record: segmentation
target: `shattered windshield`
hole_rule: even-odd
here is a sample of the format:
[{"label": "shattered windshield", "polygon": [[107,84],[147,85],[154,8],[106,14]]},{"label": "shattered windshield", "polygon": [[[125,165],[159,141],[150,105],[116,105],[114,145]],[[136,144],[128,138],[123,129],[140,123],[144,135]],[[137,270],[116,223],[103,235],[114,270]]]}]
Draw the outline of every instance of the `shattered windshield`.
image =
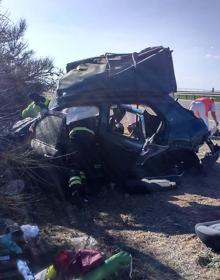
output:
[{"label": "shattered windshield", "polygon": [[78,121],[89,118],[96,117],[99,115],[99,109],[95,106],[79,106],[77,107],[72,107],[63,109],[62,112],[63,113],[66,115],[66,123],[67,125],[73,122]]}]

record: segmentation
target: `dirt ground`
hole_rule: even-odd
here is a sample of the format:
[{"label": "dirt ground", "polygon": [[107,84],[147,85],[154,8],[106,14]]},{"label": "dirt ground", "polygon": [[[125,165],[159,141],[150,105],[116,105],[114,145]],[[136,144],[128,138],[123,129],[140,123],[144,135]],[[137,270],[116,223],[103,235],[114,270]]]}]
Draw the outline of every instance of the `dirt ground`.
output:
[{"label": "dirt ground", "polygon": [[[205,247],[196,236],[194,230],[195,224],[200,222],[220,219],[220,160],[205,174],[194,175],[190,174],[185,175],[180,186],[175,190],[142,195],[131,196],[117,191],[112,188],[102,190],[97,196],[90,197],[88,201],[82,203],[81,207],[59,202],[55,203],[48,198],[37,200],[30,205],[29,213],[18,218],[19,223],[37,223],[41,230],[41,247],[43,251],[39,266],[45,264],[53,253],[60,248],[69,248],[73,246],[73,238],[85,234],[93,237],[99,242],[99,247],[109,255],[122,248],[133,255],[133,279],[137,280],[158,279],[220,279],[220,257]],[[201,156],[206,150],[205,146],[200,151]],[[120,279],[129,279],[127,274],[120,278]]]}]

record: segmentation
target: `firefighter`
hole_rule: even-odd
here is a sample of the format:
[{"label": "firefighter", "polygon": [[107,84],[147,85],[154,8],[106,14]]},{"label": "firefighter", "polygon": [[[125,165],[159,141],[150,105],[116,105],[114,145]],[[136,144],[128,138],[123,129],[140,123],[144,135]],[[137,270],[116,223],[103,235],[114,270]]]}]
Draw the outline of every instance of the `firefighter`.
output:
[{"label": "firefighter", "polygon": [[74,123],[74,127],[70,130],[69,135],[69,155],[70,153],[69,162],[69,167],[70,171],[68,183],[69,191],[73,196],[76,195],[84,196],[92,192],[91,188],[96,184],[97,173],[101,167],[99,163],[96,141],[95,132],[89,128],[88,120],[84,120]]},{"label": "firefighter", "polygon": [[48,110],[49,102],[50,104],[50,99],[37,94],[38,93],[31,93],[29,96],[29,97],[32,101],[22,112],[22,118],[24,119],[28,117],[34,118],[35,117],[41,112],[47,111]]}]

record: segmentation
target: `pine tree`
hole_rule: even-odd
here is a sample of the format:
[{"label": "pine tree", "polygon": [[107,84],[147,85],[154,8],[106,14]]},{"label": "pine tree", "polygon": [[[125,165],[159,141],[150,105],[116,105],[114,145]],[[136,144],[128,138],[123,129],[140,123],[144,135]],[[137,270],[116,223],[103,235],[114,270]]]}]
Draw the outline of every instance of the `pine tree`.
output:
[{"label": "pine tree", "polygon": [[38,59],[34,57],[34,51],[29,49],[27,43],[24,39],[24,35],[27,28],[26,20],[21,19],[18,23],[14,24],[0,6],[0,102],[0,116],[7,110],[12,111],[28,101],[27,97],[29,93],[34,91],[39,93],[54,88],[58,77],[61,72],[58,68],[55,67],[52,60],[47,57]]}]

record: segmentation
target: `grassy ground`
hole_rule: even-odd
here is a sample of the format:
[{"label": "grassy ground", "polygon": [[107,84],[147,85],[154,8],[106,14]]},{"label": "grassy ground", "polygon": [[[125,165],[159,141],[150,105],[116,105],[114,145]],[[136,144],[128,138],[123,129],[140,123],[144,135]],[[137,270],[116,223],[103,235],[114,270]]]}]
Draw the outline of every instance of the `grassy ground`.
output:
[{"label": "grassy ground", "polygon": [[[175,191],[164,192],[138,196],[131,196],[112,189],[104,189],[97,196],[93,196],[79,207],[62,202],[52,201],[47,197],[42,197],[28,206],[28,215],[16,217],[19,223],[37,223],[41,229],[41,238],[40,245],[41,257],[36,258],[37,265],[42,267],[51,260],[51,256],[60,248],[70,248],[74,245],[73,238],[85,234],[92,236],[99,242],[99,247],[109,255],[120,249],[130,252],[133,257],[133,279],[137,280],[154,279],[220,279],[220,257],[205,247],[196,236],[194,232],[195,223],[212,220],[220,219],[220,201],[219,197],[220,161],[205,175],[195,175],[189,174],[183,178],[182,184]],[[119,279],[128,279],[128,274],[122,275]],[[200,150],[201,156],[206,150],[206,146]]]}]

